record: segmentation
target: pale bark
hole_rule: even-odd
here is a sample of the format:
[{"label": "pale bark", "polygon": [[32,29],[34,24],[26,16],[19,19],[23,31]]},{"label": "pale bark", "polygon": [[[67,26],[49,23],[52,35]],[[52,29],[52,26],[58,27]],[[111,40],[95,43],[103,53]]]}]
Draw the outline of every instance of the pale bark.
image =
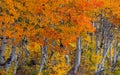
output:
[{"label": "pale bark", "polygon": [[12,51],[10,56],[7,60],[5,64],[5,69],[8,71],[13,61],[15,60],[16,56],[16,46],[14,44],[12,47]]},{"label": "pale bark", "polygon": [[[113,39],[114,39],[111,31],[112,24],[109,23],[107,19],[104,19],[102,22],[102,27],[100,27],[101,29],[100,28],[101,32],[103,32],[101,37],[102,39],[101,43],[103,43],[103,54],[102,52],[103,58],[102,58],[100,63],[97,67],[99,68],[95,71],[95,75],[102,75],[104,70],[104,65],[105,59],[108,53],[108,51],[111,47]],[[101,48],[102,48],[102,47],[101,46]]]},{"label": "pale bark", "polygon": [[79,38],[81,37],[77,38],[76,47],[76,52],[75,63],[73,67],[68,74],[69,75],[75,75],[77,72],[80,65],[81,57],[82,50],[81,47],[81,38]]},{"label": "pale bark", "polygon": [[77,38],[77,44],[76,42],[77,46],[76,44],[77,49],[76,53],[76,57],[74,69],[74,73],[76,73],[79,67],[81,58],[81,51],[82,53],[81,48],[81,38]]},{"label": "pale bark", "polygon": [[119,41],[115,40],[114,45],[114,55],[112,67],[113,68],[111,68],[113,72],[114,70],[118,59],[119,53],[119,51],[117,55],[117,48],[118,42]]},{"label": "pale bark", "polygon": [[17,56],[14,61],[14,68],[13,75],[16,75],[17,72],[18,62],[21,56],[23,48],[22,50],[22,42],[19,43],[19,48],[20,50],[18,54],[17,55]]},{"label": "pale bark", "polygon": [[41,50],[42,54],[41,62],[39,72],[42,72],[43,66],[45,63],[45,55],[43,45],[41,48],[42,52]]},{"label": "pale bark", "polygon": [[103,70],[104,70],[104,65],[105,59],[108,53],[110,47],[109,47],[104,54],[103,58],[102,59],[100,65],[99,63],[98,69],[95,73],[95,75],[101,75]]},{"label": "pale bark", "polygon": [[112,65],[112,59],[113,61],[112,56],[112,43],[110,46],[110,59]]},{"label": "pale bark", "polygon": [[3,36],[1,41],[2,43],[1,42],[0,53],[0,64],[1,64],[5,63],[4,56],[5,51],[6,47],[6,43],[7,43],[6,41],[6,37]]},{"label": "pale bark", "polygon": [[116,63],[117,55],[117,44],[118,44],[117,40],[115,40],[114,47],[114,59],[113,63],[115,64]]},{"label": "pale bark", "polygon": [[16,75],[18,64],[18,59],[16,57],[14,63],[14,68],[13,75]]},{"label": "pale bark", "polygon": [[42,56],[40,66],[39,72],[41,73],[44,65],[46,64],[48,55],[48,41],[46,37],[44,40],[44,46],[41,46],[41,50]]},{"label": "pale bark", "polygon": [[69,59],[69,55],[67,55],[69,54],[65,55],[65,57],[67,65],[69,65],[70,61]]}]

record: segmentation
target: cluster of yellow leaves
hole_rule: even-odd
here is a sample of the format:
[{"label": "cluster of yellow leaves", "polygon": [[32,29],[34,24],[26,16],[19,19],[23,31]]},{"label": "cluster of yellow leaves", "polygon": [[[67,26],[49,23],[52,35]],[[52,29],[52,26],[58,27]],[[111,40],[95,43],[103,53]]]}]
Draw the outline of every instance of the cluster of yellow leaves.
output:
[{"label": "cluster of yellow leaves", "polygon": [[49,64],[48,70],[49,68],[49,74],[52,75],[66,75],[70,68],[70,67],[71,66],[66,64],[65,55],[61,55],[59,52],[55,52],[54,56],[55,54],[55,56],[52,57],[51,60],[49,60],[48,66]]}]

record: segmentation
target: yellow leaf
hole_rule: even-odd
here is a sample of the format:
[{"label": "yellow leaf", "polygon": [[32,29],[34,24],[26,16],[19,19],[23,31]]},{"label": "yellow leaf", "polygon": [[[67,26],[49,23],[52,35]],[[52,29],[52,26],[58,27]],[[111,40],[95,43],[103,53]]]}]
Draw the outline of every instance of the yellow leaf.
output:
[{"label": "yellow leaf", "polygon": [[43,75],[43,74],[39,72],[38,75]]},{"label": "yellow leaf", "polygon": [[70,46],[75,47],[76,47],[76,43],[69,43]]}]

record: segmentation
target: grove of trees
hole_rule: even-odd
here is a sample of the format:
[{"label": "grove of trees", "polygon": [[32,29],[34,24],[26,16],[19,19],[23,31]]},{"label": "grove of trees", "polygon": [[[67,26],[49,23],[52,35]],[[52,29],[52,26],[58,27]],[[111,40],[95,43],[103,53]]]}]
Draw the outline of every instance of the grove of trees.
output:
[{"label": "grove of trees", "polygon": [[120,32],[120,0],[0,0],[0,75],[120,75]]}]

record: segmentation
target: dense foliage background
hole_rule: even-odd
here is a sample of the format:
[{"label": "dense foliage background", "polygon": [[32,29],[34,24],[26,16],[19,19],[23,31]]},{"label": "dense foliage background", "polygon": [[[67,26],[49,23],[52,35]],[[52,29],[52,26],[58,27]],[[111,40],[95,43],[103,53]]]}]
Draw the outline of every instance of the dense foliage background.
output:
[{"label": "dense foliage background", "polygon": [[119,75],[120,73],[120,38],[119,34],[120,30],[120,0],[0,0],[0,75]]}]

